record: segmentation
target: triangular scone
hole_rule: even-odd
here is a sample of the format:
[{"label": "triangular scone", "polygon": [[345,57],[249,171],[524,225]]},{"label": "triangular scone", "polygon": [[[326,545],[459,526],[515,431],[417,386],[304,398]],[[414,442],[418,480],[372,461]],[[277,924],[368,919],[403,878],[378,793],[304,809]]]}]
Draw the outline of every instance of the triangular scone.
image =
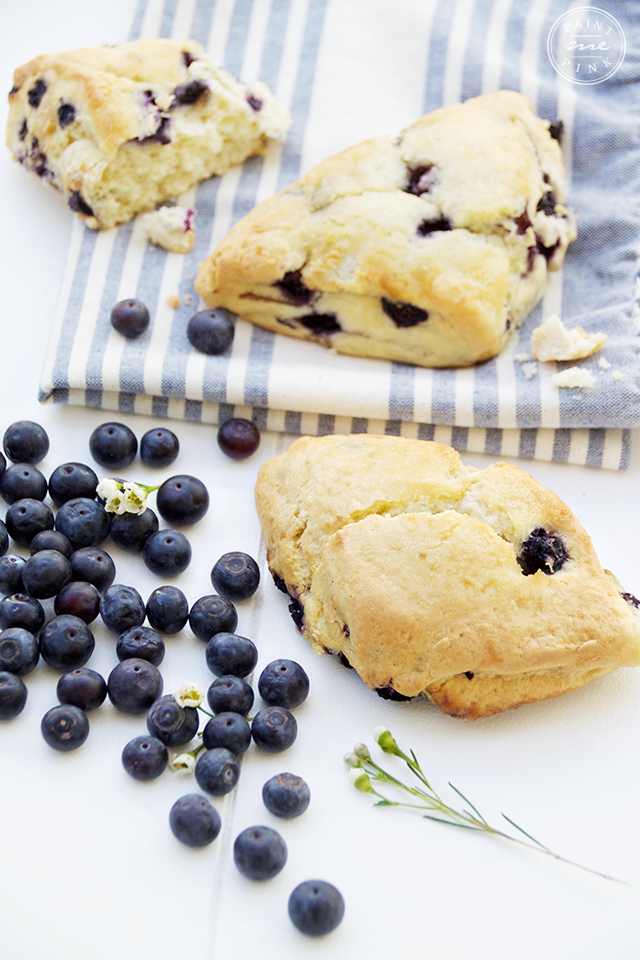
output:
[{"label": "triangular scone", "polygon": [[215,65],[195,40],[144,39],[116,45],[107,45],[39,56],[15,71],[7,128],[7,143],[17,160],[44,182],[62,193],[70,206],[89,227],[105,229],[128,220],[141,210],[151,210],[159,203],[185,192],[203,179],[225,172],[229,167],[262,150],[270,138],[283,139],[291,120],[262,82],[243,84]]},{"label": "triangular scone", "polygon": [[367,685],[389,699],[402,699],[424,693],[447,714],[474,719],[567,692],[619,667],[640,665],[640,622],[637,599],[623,592],[613,576],[601,568],[589,537],[567,506],[553,493],[517,467],[499,463],[480,471],[464,465],[454,450],[436,443],[367,435],[302,438],[261,468],[256,488],[256,501],[271,570],[277,585],[293,597],[292,615],[317,651],[334,653],[355,669]]},{"label": "triangular scone", "polygon": [[246,214],[200,267],[195,288],[211,307],[222,306],[267,329],[324,344],[341,353],[389,359],[430,367],[465,366],[496,356],[545,290],[548,272],[561,267],[568,244],[576,235],[573,217],[565,204],[565,178],[559,141],[562,125],[536,118],[522,94],[504,91],[426,114],[397,139],[368,140],[326,160],[289,187]]}]

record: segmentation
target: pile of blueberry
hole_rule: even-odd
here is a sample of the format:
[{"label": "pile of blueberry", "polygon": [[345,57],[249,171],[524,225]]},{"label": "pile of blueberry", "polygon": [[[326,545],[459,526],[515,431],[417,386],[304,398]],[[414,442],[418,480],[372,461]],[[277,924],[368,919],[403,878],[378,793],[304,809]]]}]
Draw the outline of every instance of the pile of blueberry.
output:
[{"label": "pile of blueberry", "polygon": [[[109,514],[97,496],[98,476],[85,464],[65,463],[55,469],[48,481],[35,465],[48,453],[49,439],[40,425],[24,420],[6,429],[2,446],[11,466],[0,453],[0,493],[8,505],[5,523],[0,525],[0,651],[0,720],[11,719],[23,710],[28,694],[23,678],[34,670],[40,658],[62,674],[56,688],[59,704],[47,711],[40,726],[46,743],[64,753],[80,747],[90,734],[87,714],[108,699],[120,711],[133,715],[146,714],[147,733],[131,740],[122,751],[123,767],[134,779],[146,781],[160,776],[169,764],[169,748],[182,747],[201,736],[201,743],[186,756],[193,757],[195,780],[207,795],[222,796],[234,789],[240,775],[240,759],[253,741],[257,748],[276,754],[285,750],[297,739],[297,723],[292,711],[306,699],[310,684],[303,667],[291,660],[276,660],[264,667],[257,686],[265,705],[248,721],[255,693],[246,679],[255,668],[259,654],[252,640],[235,634],[238,618],[234,603],[251,598],[259,585],[260,571],[253,557],[237,551],[223,555],[212,568],[211,581],[218,594],[202,597],[190,607],[182,590],[168,583],[154,589],[146,603],[134,587],[116,582],[115,562],[101,546],[107,536],[128,552],[142,554],[148,569],[169,577],[186,569],[192,548],[180,530],[160,530],[156,514],[148,508],[141,513]],[[160,669],[165,650],[162,634],[178,634],[188,623],[195,636],[205,643],[206,664],[216,678],[207,691],[208,719],[200,734],[200,710],[164,693]],[[302,932],[316,936],[332,931],[341,921],[345,903],[336,888],[324,881],[309,881],[295,889],[288,904],[291,919]],[[287,846],[277,830],[257,825],[241,832],[233,845],[236,867],[249,879],[266,880],[280,872],[287,859]],[[204,517],[209,505],[207,489],[197,478],[179,474],[157,487],[156,506],[163,519],[175,526],[190,524]],[[170,826],[178,840],[199,848],[215,840],[221,828],[220,816],[206,796],[191,793],[179,799],[170,812]],[[106,423],[92,433],[89,448],[96,462],[113,473],[129,465],[139,451],[136,436],[124,424]],[[264,784],[263,799],[268,811],[285,820],[301,815],[310,803],[308,784],[292,773],[280,773]],[[108,629],[118,635],[116,651],[119,662],[106,679],[86,665],[96,645],[90,625],[99,615]],[[142,438],[139,455],[147,465],[167,466],[175,460],[180,446],[173,432],[157,427]],[[28,558],[7,552],[10,538],[31,552]],[[41,600],[52,599],[55,615],[47,621]],[[44,502],[47,493],[57,510],[56,516]]]}]

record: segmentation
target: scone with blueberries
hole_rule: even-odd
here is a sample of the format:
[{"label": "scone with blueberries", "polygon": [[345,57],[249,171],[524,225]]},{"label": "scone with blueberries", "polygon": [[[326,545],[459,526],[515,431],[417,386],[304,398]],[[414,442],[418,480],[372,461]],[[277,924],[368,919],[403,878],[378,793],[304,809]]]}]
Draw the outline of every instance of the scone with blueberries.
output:
[{"label": "scone with blueberries", "polygon": [[143,39],[113,46],[107,45],[39,56],[15,71],[7,128],[7,143],[17,160],[40,180],[58,190],[89,227],[101,229],[113,227],[180,194],[212,175],[219,175],[251,155],[262,152],[270,140],[283,140],[291,119],[262,82],[243,84],[215,65],[195,40]]},{"label": "scone with blueberries", "polygon": [[385,698],[402,700],[424,694],[448,715],[474,719],[563,694],[616,669],[640,665],[640,620],[635,597],[623,591],[613,575],[601,568],[589,537],[569,508],[553,493],[517,467],[499,463],[480,471],[463,464],[455,450],[437,443],[371,435],[302,437],[260,469],[255,496],[270,568],[277,585],[292,598],[290,610],[303,634],[318,652],[330,652],[357,671],[365,684]]},{"label": "scone with blueberries", "polygon": [[320,343],[341,353],[399,361],[429,367],[468,366],[495,356],[546,290],[548,273],[561,267],[568,244],[576,235],[574,219],[565,202],[565,178],[560,145],[562,124],[536,118],[524,96],[511,91],[502,91],[428,113],[397,137],[368,140],[324,161],[292,185],[254,209],[239,222],[200,267],[195,288],[211,307],[221,306],[269,330]]}]

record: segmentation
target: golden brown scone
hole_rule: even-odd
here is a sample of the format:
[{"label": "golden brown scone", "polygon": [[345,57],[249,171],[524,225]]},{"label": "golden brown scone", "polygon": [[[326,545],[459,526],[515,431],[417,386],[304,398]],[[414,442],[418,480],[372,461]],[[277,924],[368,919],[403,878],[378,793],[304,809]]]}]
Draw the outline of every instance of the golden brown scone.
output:
[{"label": "golden brown scone", "polygon": [[262,465],[256,487],[256,501],[271,570],[277,585],[293,597],[292,615],[316,650],[337,654],[355,668],[365,683],[386,698],[403,699],[424,693],[447,714],[473,719],[565,693],[619,667],[640,665],[640,621],[635,608],[639,605],[599,563],[589,537],[567,506],[553,493],[517,467],[499,463],[480,471],[464,465],[455,450],[437,443],[368,435],[299,438],[287,451]]},{"label": "golden brown scone", "polygon": [[263,83],[242,84],[214,64],[195,40],[144,39],[112,46],[107,45],[39,56],[15,71],[7,128],[7,144],[24,167],[64,195],[69,205],[90,227],[104,229],[126,221],[142,210],[151,210],[159,203],[183,193],[202,180],[221,173],[252,154],[262,152],[269,138],[281,139],[289,128],[289,118]]},{"label": "golden brown scone", "polygon": [[546,289],[548,271],[561,267],[568,243],[576,236],[573,216],[565,205],[565,178],[559,142],[561,125],[537,119],[523,96],[508,90],[428,113],[396,139],[368,140],[322,162],[291,186],[255,208],[240,221],[200,267],[195,287],[211,307],[222,306],[265,328],[332,347],[340,353],[388,359],[431,367],[466,366],[495,356]]}]

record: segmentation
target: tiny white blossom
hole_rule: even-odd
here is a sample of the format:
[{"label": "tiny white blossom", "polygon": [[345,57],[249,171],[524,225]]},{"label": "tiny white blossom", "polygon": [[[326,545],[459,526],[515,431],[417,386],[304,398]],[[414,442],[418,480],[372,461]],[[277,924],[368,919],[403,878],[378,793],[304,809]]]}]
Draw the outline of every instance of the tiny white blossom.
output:
[{"label": "tiny white blossom", "polygon": [[183,707],[199,707],[205,698],[205,694],[193,685],[185,681],[180,684],[173,695],[178,704]]},{"label": "tiny white blossom", "polygon": [[125,481],[123,484],[122,494],[123,512],[135,514],[143,514],[147,508],[146,501],[147,491],[136,483]]},{"label": "tiny white blossom", "polygon": [[106,501],[112,496],[118,493],[121,485],[113,478],[103,478],[98,485],[96,491],[98,497]]},{"label": "tiny white blossom", "polygon": [[179,774],[189,774],[194,772],[196,762],[195,758],[188,753],[176,755],[169,762],[170,769]]}]

